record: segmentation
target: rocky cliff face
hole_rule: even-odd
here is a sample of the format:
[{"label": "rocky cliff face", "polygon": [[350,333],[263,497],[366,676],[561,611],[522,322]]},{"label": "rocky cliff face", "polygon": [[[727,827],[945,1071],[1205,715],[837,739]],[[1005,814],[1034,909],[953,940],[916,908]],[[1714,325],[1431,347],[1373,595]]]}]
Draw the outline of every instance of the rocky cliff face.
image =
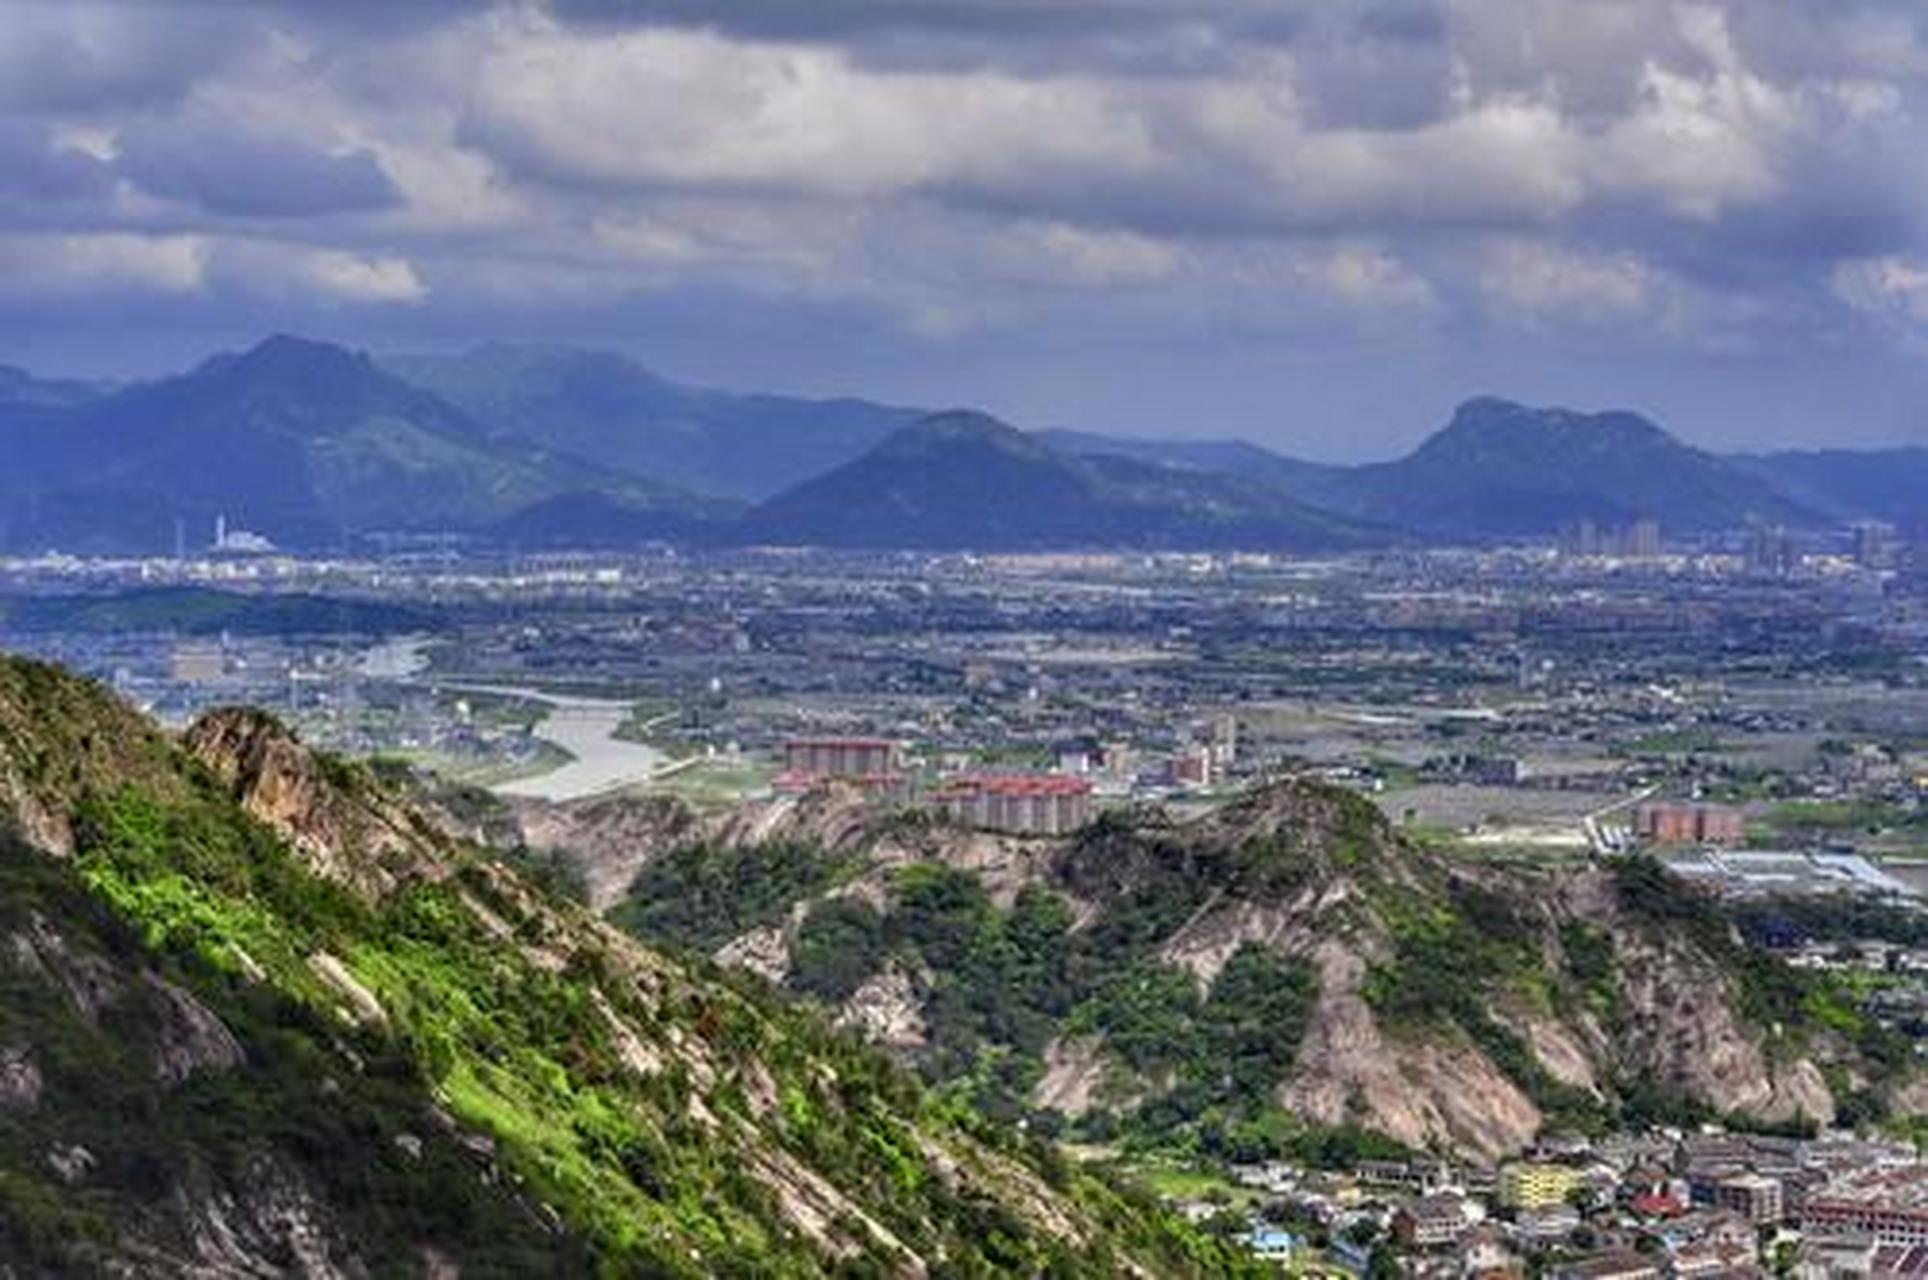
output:
[{"label": "rocky cliff face", "polygon": [[940,1264],[1021,1272],[1231,1274],[1238,1260],[1108,1187],[989,1127],[976,1134],[925,1113],[912,1082],[825,1025],[697,973],[534,889],[358,770],[315,757],[266,716],[219,712],[173,743],[95,688],[41,667],[0,659],[0,957],[0,1257],[27,1259],[30,1274],[96,1270],[147,1275],[587,1274],[600,1268],[651,1274],[814,1274],[857,1259],[887,1274],[920,1275]]},{"label": "rocky cliff face", "polygon": [[440,878],[449,871],[449,841],[416,811],[383,791],[352,765],[324,759],[307,750],[270,716],[249,708],[231,708],[208,713],[188,728],[181,743],[194,759],[205,765],[243,811],[281,836],[319,877],[348,885],[366,897],[379,898],[412,877]]},{"label": "rocky cliff face", "polygon": [[[1116,996],[1104,970],[1182,973],[1206,1005],[1234,959],[1253,950],[1311,974],[1313,991],[1292,1051],[1270,1080],[1270,1100],[1306,1122],[1371,1128],[1413,1148],[1447,1145],[1490,1159],[1521,1148],[1545,1127],[1616,1115],[1636,1092],[1655,1091],[1679,1104],[1765,1123],[1827,1122],[1835,1109],[1821,1067],[1853,1059],[1851,1048],[1815,1028],[1763,1026],[1746,1016],[1748,974],[1731,939],[1631,908],[1614,869],[1596,868],[1552,875],[1455,864],[1400,839],[1365,802],[1320,783],[1290,779],[1197,821],[1176,825],[1154,811],[1058,840],[1005,838],[881,814],[842,790],[755,805],[724,818],[667,827],[711,841],[817,841],[855,863],[851,874],[722,949],[719,956],[836,1002],[844,1019],[907,1058],[933,1065],[966,1034],[957,976],[891,921],[905,915],[907,868],[935,866],[965,874],[985,895],[983,946],[1003,946],[1018,907],[1043,892],[1064,911],[1065,941],[1037,951],[1038,962],[1090,968],[1069,1009],[1039,1000],[1043,1025],[990,1033],[1033,1064],[1031,1104],[1076,1116],[1098,1107],[1133,1110],[1184,1084],[1114,1044],[1133,1024],[1101,1026]],[[826,946],[864,971],[846,979],[823,963]],[[645,841],[625,853],[631,865],[651,861],[664,847]],[[838,908],[854,900],[883,920]],[[1182,986],[1162,998],[1185,1004]]]}]

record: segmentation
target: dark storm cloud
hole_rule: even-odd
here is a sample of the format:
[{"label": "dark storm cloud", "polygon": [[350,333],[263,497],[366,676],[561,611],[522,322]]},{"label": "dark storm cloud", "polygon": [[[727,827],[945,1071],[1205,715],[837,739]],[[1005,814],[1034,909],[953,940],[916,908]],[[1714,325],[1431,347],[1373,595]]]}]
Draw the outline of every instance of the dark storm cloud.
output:
[{"label": "dark storm cloud", "polygon": [[210,213],[250,217],[293,217],[370,211],[395,206],[402,196],[373,153],[363,147],[332,154],[304,144],[218,125],[197,127],[178,123],[141,123],[123,132],[118,170],[153,194],[192,202]]},{"label": "dark storm cloud", "polygon": [[24,121],[0,119],[0,199],[17,198],[39,205],[102,198],[112,190],[112,167],[97,157],[71,147],[55,145],[43,126]]},{"label": "dark storm cloud", "polygon": [[96,116],[149,109],[178,100],[197,83],[226,66],[258,36],[258,12],[241,5],[118,4],[94,6],[27,0],[7,6],[0,16],[0,107],[13,112],[63,112]]},{"label": "dark storm cloud", "polygon": [[[831,4],[797,3],[793,0],[739,0],[723,6],[696,0],[553,0],[550,10],[565,21],[591,27],[620,28],[666,24],[726,31],[751,37],[835,41],[868,38],[882,33],[915,31],[994,38],[1085,37],[1126,28],[1170,27],[1181,11],[1152,0],[854,0]],[[1312,6],[1302,0],[1198,0],[1183,13],[1201,20],[1222,20],[1231,15],[1260,28],[1293,30]]]},{"label": "dark storm cloud", "polygon": [[[205,3],[0,5],[0,358],[32,331],[131,334],[98,323],[124,297],[133,316],[176,314],[194,335],[307,326],[379,342],[547,333],[665,350],[702,377],[989,403],[1024,417],[1099,427],[1269,432],[1261,405],[1389,414],[1346,435],[1356,449],[1416,431],[1462,390],[1603,396],[1619,381],[1652,380],[1658,405],[1712,406],[1742,367],[1793,405],[1836,395],[1849,378],[1800,377],[1813,344],[1866,348],[1862,368],[1908,366],[1928,332],[1927,15],[1916,0],[1348,0],[620,0]],[[1383,366],[1396,398],[1338,389]]]}]

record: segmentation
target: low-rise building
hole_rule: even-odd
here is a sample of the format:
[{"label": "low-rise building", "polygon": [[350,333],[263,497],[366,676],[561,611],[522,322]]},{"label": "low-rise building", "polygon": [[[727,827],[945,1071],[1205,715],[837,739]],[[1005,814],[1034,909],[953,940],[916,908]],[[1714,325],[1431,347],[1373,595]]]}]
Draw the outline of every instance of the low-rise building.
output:
[{"label": "low-rise building", "polygon": [[1843,1234],[1838,1236],[1811,1238],[1802,1241],[1794,1260],[1793,1272],[1794,1280],[1865,1280],[1874,1269],[1878,1245],[1872,1235]]},{"label": "low-rise building", "polygon": [[1569,1204],[1516,1212],[1512,1225],[1513,1237],[1521,1247],[1531,1250],[1543,1250],[1557,1247],[1565,1243],[1581,1224],[1582,1218],[1578,1210]]},{"label": "low-rise building", "polygon": [[1825,1195],[1809,1198],[1803,1208],[1801,1222],[1803,1229],[1814,1236],[1851,1235],[1870,1235],[1883,1245],[1928,1245],[1928,1207],[1882,1201],[1877,1199]]},{"label": "low-rise building", "polygon": [[1741,1215],[1724,1209],[1712,1208],[1694,1211],[1666,1222],[1655,1229],[1664,1244],[1674,1250],[1705,1245],[1717,1248],[1750,1262],[1756,1258],[1758,1246],[1758,1229]]},{"label": "low-rise building", "polygon": [[1458,1244],[1458,1273],[1468,1280],[1507,1280],[1524,1274],[1524,1267],[1519,1257],[1508,1247],[1504,1235],[1491,1224],[1482,1224],[1469,1230]]},{"label": "low-rise building", "polygon": [[1285,1231],[1267,1228],[1253,1230],[1245,1239],[1246,1248],[1255,1260],[1281,1263],[1291,1262],[1298,1247],[1297,1239]]},{"label": "low-rise building", "polygon": [[1502,1205],[1512,1208],[1539,1209],[1567,1203],[1584,1182],[1581,1171],[1571,1166],[1551,1163],[1522,1161],[1508,1164],[1501,1169],[1499,1179],[1499,1198]]},{"label": "low-rise building", "polygon": [[1480,1215],[1474,1205],[1463,1197],[1449,1194],[1416,1197],[1401,1205],[1395,1212],[1392,1225],[1394,1237],[1405,1247],[1423,1249],[1450,1247],[1457,1244],[1463,1235],[1477,1222]]},{"label": "low-rise building", "polygon": [[1637,1252],[1626,1251],[1596,1255],[1560,1266],[1552,1272],[1554,1280],[1660,1280],[1663,1274],[1659,1260]]},{"label": "low-rise building", "polygon": [[1865,1164],[1845,1169],[1806,1195],[1800,1209],[1800,1227],[1811,1236],[1871,1236],[1879,1246],[1928,1246],[1928,1166]]}]

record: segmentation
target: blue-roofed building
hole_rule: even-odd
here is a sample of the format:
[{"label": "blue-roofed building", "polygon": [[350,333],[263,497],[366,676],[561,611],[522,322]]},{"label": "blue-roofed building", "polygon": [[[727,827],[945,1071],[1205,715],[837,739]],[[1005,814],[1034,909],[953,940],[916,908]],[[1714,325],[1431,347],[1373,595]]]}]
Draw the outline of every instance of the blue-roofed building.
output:
[{"label": "blue-roofed building", "polygon": [[1289,1262],[1299,1246],[1296,1238],[1288,1232],[1269,1228],[1254,1229],[1245,1238],[1246,1247],[1255,1258],[1266,1261]]}]

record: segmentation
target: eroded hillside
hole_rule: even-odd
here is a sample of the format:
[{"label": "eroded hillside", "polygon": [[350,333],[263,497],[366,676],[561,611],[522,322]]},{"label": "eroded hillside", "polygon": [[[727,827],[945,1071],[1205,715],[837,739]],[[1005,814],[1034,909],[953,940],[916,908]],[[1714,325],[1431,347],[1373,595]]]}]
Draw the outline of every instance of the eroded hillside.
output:
[{"label": "eroded hillside", "polygon": [[610,917],[645,936],[690,945],[828,1003],[840,1018],[997,1113],[1074,1120],[1102,1133],[1121,1120],[1244,1147],[1374,1134],[1412,1148],[1446,1146],[1489,1158],[1520,1148],[1542,1129],[1720,1116],[1770,1126],[1826,1123],[1849,1093],[1864,1111],[1892,1094],[1905,1057],[1815,980],[1745,948],[1712,902],[1647,861],[1556,873],[1453,862],[1399,837],[1363,798],[1319,782],[1285,779],[1195,822],[1175,823],[1155,811],[1103,819],[1073,839],[1025,839],[959,830],[915,813],[882,813],[836,787],[700,821],[659,801],[545,813],[527,828],[602,865],[636,877]]},{"label": "eroded hillside", "polygon": [[269,718],[241,711],[210,716],[176,744],[94,686],[37,664],[0,659],[0,871],[8,882],[0,924],[0,1241],[41,1271],[169,1275],[430,1273],[811,1274],[1040,1273],[1229,1274],[1237,1260],[1007,1128],[928,1097],[883,1057],[761,993],[666,958],[534,888],[358,769],[308,753]]}]

